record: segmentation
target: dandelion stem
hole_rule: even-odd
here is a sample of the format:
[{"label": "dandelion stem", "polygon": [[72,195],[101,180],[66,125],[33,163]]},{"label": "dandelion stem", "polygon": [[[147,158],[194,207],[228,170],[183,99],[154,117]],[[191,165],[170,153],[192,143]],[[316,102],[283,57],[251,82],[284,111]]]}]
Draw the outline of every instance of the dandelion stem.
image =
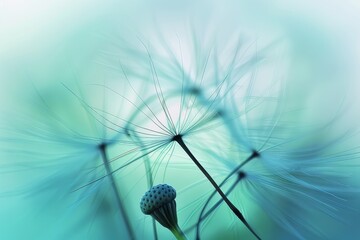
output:
[{"label": "dandelion stem", "polygon": [[[148,182],[148,186],[150,189],[153,185],[153,178],[151,170],[150,161],[148,157],[145,153],[146,153],[145,150],[141,150],[144,154],[144,159],[145,169],[147,177]],[[154,218],[152,218],[152,223],[154,236],[154,240],[158,240],[158,236],[157,231],[156,222]],[[135,132],[132,133],[133,136],[140,145],[141,147],[141,149],[146,149],[145,145],[143,143],[140,138],[139,138]],[[130,136],[130,134],[128,131],[128,135]]]},{"label": "dandelion stem", "polygon": [[[226,194],[227,195],[231,193],[239,182],[246,176],[246,173],[240,170],[242,167],[255,158],[259,156],[259,154],[257,151],[253,151],[253,152],[250,156],[231,171],[227,176],[219,185],[220,189],[234,174],[238,173],[236,174],[238,175],[236,180],[227,191]],[[198,221],[197,223],[185,230],[185,232],[189,231],[195,228],[196,228],[196,239],[200,239],[200,235],[199,237],[200,231],[200,226],[201,222],[205,220],[223,201],[222,197],[219,201],[217,201],[205,214],[205,211],[211,200],[215,195],[218,191],[214,190],[209,197],[203,207],[199,216]]]},{"label": "dandelion stem", "polygon": [[[208,199],[201,211],[197,224],[193,227],[196,227],[196,240],[200,240],[200,228],[201,222],[207,218],[223,201],[223,199],[218,200],[215,205],[213,205],[204,215],[205,210],[213,196],[215,195],[216,191],[214,191]],[[241,172],[239,172],[238,177],[234,183],[231,186],[226,193],[226,195],[230,194],[235,188],[238,183],[245,177],[245,173]],[[220,187],[227,181],[225,180],[218,186]]]},{"label": "dandelion stem", "polygon": [[183,232],[180,228],[179,226],[174,227],[176,228],[171,229],[172,234],[173,233],[177,240],[187,240],[187,239]]},{"label": "dandelion stem", "polygon": [[[246,175],[243,171],[240,171],[241,168],[249,162],[255,158],[259,156],[259,154],[257,151],[253,151],[253,153],[230,172],[227,176],[219,185],[220,189],[234,174],[238,174],[237,180],[235,182],[226,193],[227,195],[231,193],[231,192],[235,187]],[[198,221],[196,225],[197,231],[197,239],[200,239],[199,236],[200,225],[203,220],[207,218],[208,214],[209,215],[222,203],[223,199],[219,200],[211,209],[204,214],[205,210],[213,197],[214,197],[216,193],[216,189],[209,197],[202,209],[201,213],[200,213]]]},{"label": "dandelion stem", "polygon": [[172,140],[177,142],[179,144],[192,160],[214,187],[232,211],[238,218],[248,229],[256,238],[260,240],[261,239],[252,228],[246,220],[243,215],[234,205],[227,197],[211,176],[201,164],[195,157],[184,142],[182,138],[182,135],[175,135]]},{"label": "dandelion stem", "polygon": [[109,178],[111,186],[112,187],[116,202],[117,205],[120,210],[122,216],[125,223],[126,228],[130,237],[130,239],[135,240],[135,235],[133,230],[131,226],[129,218],[126,212],[120,197],[120,194],[118,189],[114,178],[112,172],[113,174],[110,164],[106,151],[106,144],[100,144],[99,147],[100,153],[101,151],[102,160],[104,164],[107,176]]}]

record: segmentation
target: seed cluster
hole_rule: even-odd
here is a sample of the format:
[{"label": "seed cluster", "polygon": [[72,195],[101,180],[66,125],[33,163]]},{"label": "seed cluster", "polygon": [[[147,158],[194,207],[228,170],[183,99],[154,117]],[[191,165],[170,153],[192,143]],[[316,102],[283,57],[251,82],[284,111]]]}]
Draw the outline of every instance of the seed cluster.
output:
[{"label": "seed cluster", "polygon": [[140,203],[140,207],[143,213],[146,214],[150,214],[155,210],[172,201],[176,198],[176,192],[174,188],[166,184],[158,184],[160,185],[153,186],[150,190],[146,192],[142,198]]}]

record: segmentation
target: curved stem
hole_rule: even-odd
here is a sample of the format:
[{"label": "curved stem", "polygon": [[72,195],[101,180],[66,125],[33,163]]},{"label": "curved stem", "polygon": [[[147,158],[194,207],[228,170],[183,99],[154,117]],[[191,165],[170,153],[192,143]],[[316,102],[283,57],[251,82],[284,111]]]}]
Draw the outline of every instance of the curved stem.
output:
[{"label": "curved stem", "polygon": [[173,141],[175,141],[179,144],[192,160],[195,164],[202,172],[205,176],[210,182],[223,199],[228,206],[232,211],[238,218],[248,229],[255,237],[259,240],[261,239],[252,228],[246,220],[241,212],[234,205],[227,197],[220,188],[212,177],[195,157],[192,153],[188,148],[184,142],[181,135],[178,135],[174,136]]},{"label": "curved stem", "polygon": [[[230,177],[231,177],[236,173],[238,173],[238,177],[236,181],[234,182],[226,193],[226,195],[230,194],[235,187],[241,179],[242,179],[246,176],[244,172],[240,171],[242,167],[253,159],[259,156],[259,152],[254,151],[253,152],[250,156],[231,171],[227,176],[219,185],[220,188],[228,181]],[[223,201],[223,199],[221,199],[215,204],[206,212],[205,211],[205,210],[213,197],[214,197],[217,192],[214,190],[209,197],[203,207],[199,216],[198,221],[197,223],[190,227],[185,230],[185,232],[191,231],[192,229],[197,228],[197,232],[199,232],[200,225],[202,221],[203,221],[220,205]],[[199,235],[198,233],[197,236]]]},{"label": "curved stem", "polygon": [[[245,173],[240,171],[241,168],[253,159],[259,156],[259,152],[253,151],[253,153],[245,160],[241,163],[228,174],[227,176],[219,185],[220,188],[228,181],[230,177],[234,175],[236,173],[238,173],[238,177],[234,184],[229,189],[226,194],[228,195],[235,187],[239,181],[245,177]],[[211,199],[215,196],[216,192],[216,190],[212,192],[212,193],[203,207],[201,213],[200,213],[198,221],[196,225],[197,231],[196,229],[197,235],[197,239],[200,239],[199,235],[200,225],[203,220],[207,218],[208,215],[212,212],[222,203],[223,199],[220,200],[204,214],[206,208],[210,202]]]},{"label": "curved stem", "polygon": [[126,228],[130,237],[130,239],[135,240],[135,235],[133,230],[131,226],[129,218],[126,212],[121,200],[119,191],[112,173],[113,173],[110,164],[106,151],[106,144],[100,144],[99,147],[101,154],[103,163],[104,163],[105,168],[108,179],[109,178],[111,186],[112,187],[116,202],[117,205],[120,210],[122,216],[125,223]]},{"label": "curved stem", "polygon": [[[206,208],[210,202],[211,198],[215,195],[216,191],[214,191],[212,195],[209,197],[200,214],[197,224],[195,225],[196,229],[196,240],[200,240],[200,228],[201,222],[209,216],[223,201],[222,197],[220,200],[219,200],[204,214]],[[228,195],[234,190],[236,186],[241,180],[243,178],[241,174],[239,174],[239,176],[237,179],[231,186],[226,193],[226,195]],[[221,185],[222,184],[218,185],[221,186]]]}]

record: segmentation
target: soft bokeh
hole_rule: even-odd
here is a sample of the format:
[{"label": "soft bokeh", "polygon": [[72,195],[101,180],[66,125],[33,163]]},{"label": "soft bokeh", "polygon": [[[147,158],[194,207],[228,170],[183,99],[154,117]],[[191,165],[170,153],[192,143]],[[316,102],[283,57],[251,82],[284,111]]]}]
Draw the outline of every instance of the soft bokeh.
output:
[{"label": "soft bokeh", "polygon": [[[0,1],[0,135],[0,239],[126,239],[123,220],[114,213],[114,201],[108,186],[97,185],[93,188],[103,194],[100,198],[79,201],[77,194],[62,195],[67,183],[82,170],[78,161],[93,158],[100,161],[91,147],[94,139],[118,139],[113,125],[102,118],[121,123],[115,116],[120,112],[124,118],[130,117],[133,106],[111,90],[117,91],[137,105],[141,104],[134,92],[125,82],[120,63],[124,67],[134,85],[145,99],[155,92],[152,82],[142,85],[138,78],[147,72],[149,65],[143,46],[147,46],[159,67],[165,54],[163,37],[178,58],[181,45],[184,70],[196,74],[192,63],[200,62],[190,53],[193,39],[199,39],[199,57],[214,45],[224,54],[219,56],[220,64],[230,64],[234,43],[239,40],[243,45],[240,51],[244,63],[254,55],[261,57],[261,64],[244,69],[250,73],[244,75],[247,80],[255,79],[253,94],[271,97],[280,93],[284,95],[283,115],[279,122],[296,123],[289,133],[279,130],[279,137],[301,134],[310,129],[335,122],[319,135],[308,137],[306,144],[315,144],[319,141],[346,138],[333,148],[342,151],[358,149],[358,130],[360,117],[358,92],[359,88],[360,36],[359,22],[360,4],[356,1],[267,1],[228,0],[224,1],[112,1],[108,0],[76,1],[5,1]],[[157,182],[170,181],[178,191],[179,223],[188,227],[198,219],[193,213],[201,208],[212,188],[179,148],[172,154],[178,158],[169,164],[155,164],[154,175]],[[144,165],[139,163],[131,166],[117,175],[117,179],[125,194],[124,198],[132,223],[140,236],[152,238],[151,218],[143,216],[138,207],[141,195],[148,189]],[[201,133],[198,139],[190,139],[195,155],[207,160],[205,164],[219,183],[233,166],[226,162],[233,156],[238,157],[235,146],[211,139],[229,140],[229,134],[225,134]],[[360,194],[354,194],[348,204],[352,210],[346,215],[339,213],[346,223],[340,225],[335,221],[323,221],[321,214],[309,220],[322,227],[332,239],[354,239],[360,235],[360,230],[354,227],[359,220]],[[266,235],[262,239],[288,239],[288,233],[277,226],[261,208],[249,198],[242,202],[241,188],[232,196],[256,228]],[[232,238],[235,232],[246,239],[254,237],[229,213],[223,203],[203,229],[204,239],[220,239],[230,229],[228,238]],[[248,126],[270,133],[272,129],[260,125],[266,114],[276,108],[269,102],[247,116]],[[359,158],[347,160],[341,174],[350,175],[349,185],[359,183]],[[164,64],[160,77],[165,91],[176,85],[181,89],[181,81],[165,79],[166,73],[173,71]],[[53,164],[46,168],[43,164],[48,158],[69,156],[73,153],[80,154],[73,157],[79,168],[73,167],[70,160]],[[102,110],[94,111],[97,120],[88,120],[89,114],[76,96],[81,96],[85,103]],[[49,176],[65,184],[58,189],[42,190],[41,185],[50,186]],[[129,151],[124,141],[110,149],[110,156],[117,157],[119,151]],[[158,226],[160,239],[171,238],[170,232]],[[89,138],[74,141],[70,128]],[[142,126],[153,126],[140,117],[137,123]],[[218,153],[225,163],[212,162]],[[213,79],[205,79],[207,86],[212,90]],[[213,149],[207,151],[201,143],[212,144]],[[175,96],[172,112],[177,115]],[[281,87],[276,86],[277,80],[286,83]],[[161,112],[155,102],[150,107]],[[241,103],[235,111],[244,111]],[[340,169],[329,169],[329,174]],[[122,165],[117,161],[114,168]],[[254,137],[250,129],[249,138]],[[209,66],[218,64],[212,61]],[[245,100],[238,96],[237,101]]]}]

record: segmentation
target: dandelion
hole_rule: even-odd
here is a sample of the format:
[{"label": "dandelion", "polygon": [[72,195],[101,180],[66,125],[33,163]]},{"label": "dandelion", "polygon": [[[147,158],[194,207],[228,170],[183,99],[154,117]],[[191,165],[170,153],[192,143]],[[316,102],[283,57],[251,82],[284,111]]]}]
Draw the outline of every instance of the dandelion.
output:
[{"label": "dandelion", "polygon": [[[16,162],[7,162],[3,167],[10,175],[16,175],[18,171],[30,170],[33,174],[37,172],[39,177],[33,176],[26,184],[2,193],[4,195],[28,195],[34,198],[41,196],[40,200],[45,204],[52,201],[52,207],[61,206],[65,203],[74,208],[79,207],[76,211],[82,218],[72,218],[83,223],[88,218],[99,217],[98,221],[115,221],[119,226],[107,230],[110,236],[111,232],[129,239],[135,239],[134,229],[125,206],[123,197],[126,192],[117,179],[112,173],[112,160],[109,156],[112,148],[120,143],[124,152],[133,152],[136,146],[125,140],[121,140],[122,136],[106,127],[96,116],[89,112],[89,106],[85,105],[82,97],[91,92],[91,88],[86,92],[82,89],[81,97],[67,87],[61,86],[66,94],[61,95],[57,89],[57,95],[64,105],[57,106],[50,98],[46,99],[39,91],[37,98],[41,101],[35,101],[38,108],[33,107],[32,112],[39,111],[37,116],[31,122],[13,121],[15,128],[8,128],[8,136],[5,140],[13,143],[4,151],[11,160],[15,158]],[[114,217],[112,212],[105,211],[106,203],[111,203],[111,208],[118,217]],[[91,203],[91,210],[87,212],[82,210]],[[84,229],[90,226],[85,223]],[[18,127],[16,133],[13,129]],[[65,215],[69,215],[68,209]],[[67,235],[64,231],[61,235]]]},{"label": "dandelion", "polygon": [[[22,183],[20,187],[11,186],[1,192],[1,196],[31,196],[28,206],[33,206],[32,201],[43,207],[48,214],[67,218],[51,224],[57,231],[43,230],[44,238],[135,239],[169,239],[172,233],[177,239],[186,239],[185,235],[200,239],[327,239],[333,236],[329,226],[340,227],[340,222],[358,219],[350,214],[357,214],[358,206],[350,203],[353,196],[358,197],[358,185],[354,179],[358,166],[358,144],[351,138],[353,134],[340,132],[337,128],[345,121],[340,118],[342,111],[333,111],[331,116],[309,110],[327,94],[323,94],[310,104],[304,101],[313,93],[328,92],[309,84],[303,84],[312,93],[303,96],[298,92],[293,99],[291,86],[295,68],[288,68],[292,61],[287,56],[290,44],[286,41],[264,39],[250,40],[244,35],[234,36],[238,28],[220,21],[221,28],[229,28],[231,33],[216,30],[211,34],[200,27],[184,33],[177,29],[178,25],[169,21],[171,29],[163,31],[159,25],[140,32],[143,37],[128,41],[116,39],[116,49],[108,47],[96,61],[105,66],[105,72],[85,71],[94,78],[85,82],[62,79],[63,83],[54,88],[37,89],[37,101],[27,99],[24,109],[15,109],[19,117],[12,113],[1,127],[2,158],[1,173],[9,174]],[[58,225],[66,220],[68,224],[60,229]],[[174,187],[166,184],[154,185],[159,182],[171,183]],[[86,70],[95,66],[85,65]]]},{"label": "dandelion", "polygon": [[[121,69],[124,76],[133,90],[134,94],[143,102],[140,106],[135,106],[137,110],[128,125],[126,129],[127,134],[136,136],[141,146],[144,140],[148,145],[154,145],[153,149],[160,147],[165,149],[167,145],[173,146],[173,143],[177,143],[184,151],[200,170],[221,196],[229,207],[233,212],[257,238],[259,238],[253,229],[247,222],[242,214],[227,197],[208,172],[192,153],[183,139],[190,136],[215,126],[222,126],[219,122],[223,111],[219,110],[228,89],[236,83],[237,79],[241,79],[241,73],[243,69],[237,65],[236,61],[238,49],[234,54],[229,66],[225,68],[225,72],[215,71],[218,75],[213,75],[215,70],[211,67],[208,74],[208,65],[199,66],[202,68],[202,75],[198,76],[195,75],[195,79],[200,78],[200,87],[204,76],[209,75],[208,79],[215,79],[214,87],[208,97],[203,96],[196,88],[191,87],[187,87],[188,83],[183,80],[179,97],[176,91],[172,90],[165,91],[162,87],[162,80],[164,75],[158,73],[156,62],[144,44],[144,47],[148,53],[149,66],[148,70],[152,77],[153,84],[156,95],[146,98],[138,93],[133,84],[132,78],[136,79],[139,76],[131,74],[129,76],[127,71],[123,66]],[[149,126],[144,127],[136,123],[137,119],[142,117],[151,121]],[[159,160],[167,156],[160,151]],[[165,153],[174,150],[160,150]],[[209,61],[207,53],[204,57],[207,58],[205,62]],[[192,74],[183,73],[183,76],[189,76]],[[184,89],[190,89],[188,94]],[[127,101],[131,105],[133,105],[131,101]],[[227,122],[225,118],[222,122]],[[217,58],[216,54],[212,57]],[[244,64],[248,67],[249,63]],[[171,153],[169,159],[171,162]],[[184,69],[179,70],[184,72]]]},{"label": "dandelion", "polygon": [[[229,199],[231,192],[239,186],[251,182],[251,186],[262,185],[263,191],[258,187],[241,188],[242,202],[247,202],[245,195],[248,194],[282,227],[298,238],[302,238],[307,234],[313,234],[318,231],[305,223],[301,213],[296,221],[282,210],[276,211],[276,202],[287,202],[291,208],[303,202],[330,216],[334,217],[333,208],[344,209],[344,204],[339,203],[345,190],[340,187],[331,186],[331,179],[339,179],[338,175],[324,174],[319,169],[325,161],[327,169],[332,163],[337,164],[342,152],[336,158],[328,157],[319,160],[318,155],[326,154],[332,141],[324,141],[324,147],[308,147],[303,145],[306,133],[300,134],[296,133],[292,136],[296,123],[292,125],[284,121],[285,109],[280,103],[284,101],[283,96],[284,89],[279,80],[274,86],[260,87],[260,92],[254,89],[256,85],[255,81],[251,78],[246,88],[242,87],[243,79],[236,74],[236,69],[230,67],[223,78],[214,76],[210,79],[220,79],[208,97],[204,97],[198,88],[187,87],[190,83],[183,80],[181,94],[177,96],[176,91],[163,89],[163,77],[168,76],[156,67],[158,62],[145,46],[148,52],[149,68],[149,73],[152,77],[156,95],[144,100],[139,96],[143,101],[132,119],[132,123],[142,115],[150,120],[149,127],[138,129],[127,129],[148,143],[152,142],[156,146],[177,143],[207,178],[222,198],[205,213],[206,207],[215,194],[211,194],[198,217],[196,238],[200,239],[200,224],[224,202],[258,239],[257,234],[247,222],[242,214]],[[224,127],[228,128],[231,138],[235,141],[236,151],[248,153],[248,158],[238,166],[234,166],[234,159],[224,163],[232,166],[230,173],[221,184],[217,184],[189,148],[184,139],[189,138],[193,145],[199,144],[201,138],[195,138],[206,130],[207,141],[211,140],[209,128],[213,131]],[[270,196],[275,198],[270,203],[265,200],[264,196],[258,196],[259,192],[271,192],[274,188],[278,189]],[[167,158],[170,164],[173,158],[173,150],[161,152],[158,159]],[[203,151],[210,152],[217,161],[223,162],[224,158],[217,152],[202,146]],[[241,86],[234,90],[245,89],[238,99],[235,94],[229,94],[229,86],[233,87],[237,85]],[[233,176],[237,176],[235,182],[225,193],[222,189],[223,185]],[[129,82],[132,76],[122,67],[122,72]],[[267,170],[265,175],[262,170],[251,170],[258,164]],[[224,107],[224,102],[233,103],[234,108]],[[301,161],[295,160],[297,154],[304,154]],[[240,110],[238,102],[245,102],[244,107]],[[190,74],[183,73],[184,79],[189,79]],[[357,158],[357,153],[350,157],[351,161]],[[231,74],[234,70],[234,78],[239,80],[232,80]],[[314,132],[316,128],[311,128],[307,133]],[[191,89],[188,94],[184,89]],[[298,225],[305,225],[304,229]],[[206,72],[207,66],[202,71]],[[315,173],[316,168],[320,173]],[[335,140],[334,144],[340,143]],[[194,228],[190,227],[186,231]],[[165,155],[170,152],[169,156]]]}]

